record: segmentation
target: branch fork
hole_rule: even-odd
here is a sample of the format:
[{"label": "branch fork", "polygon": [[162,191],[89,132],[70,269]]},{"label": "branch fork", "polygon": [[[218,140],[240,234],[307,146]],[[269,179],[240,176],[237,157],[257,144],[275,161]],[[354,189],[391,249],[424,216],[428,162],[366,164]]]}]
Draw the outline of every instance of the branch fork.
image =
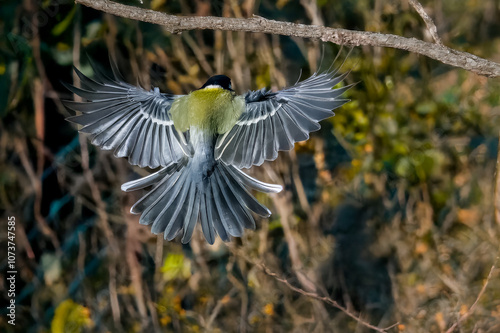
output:
[{"label": "branch fork", "polygon": [[[203,16],[192,17],[184,16],[177,16],[151,10],[121,4],[106,0],[75,0],[75,2],[99,10],[122,17],[160,25],[165,27],[169,32],[177,34],[190,30],[216,30],[254,32],[309,38],[341,45],[358,46],[363,45],[379,47],[386,47],[404,50],[425,56],[449,65],[467,70],[476,74],[492,78],[500,76],[500,64],[476,56],[469,53],[455,50],[441,44],[434,24],[428,15],[423,19],[431,30],[436,32],[433,36],[437,43],[430,43],[417,39],[388,34],[332,28],[328,27],[293,23],[271,20],[258,16],[254,16],[250,18],[234,18]],[[410,4],[416,1],[410,0]]]}]

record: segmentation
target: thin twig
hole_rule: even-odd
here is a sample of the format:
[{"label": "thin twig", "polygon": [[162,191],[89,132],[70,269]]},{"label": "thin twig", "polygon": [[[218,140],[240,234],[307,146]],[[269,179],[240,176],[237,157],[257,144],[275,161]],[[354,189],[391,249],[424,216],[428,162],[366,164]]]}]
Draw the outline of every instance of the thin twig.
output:
[{"label": "thin twig", "polygon": [[115,2],[104,0],[75,0],[77,3],[115,15],[131,19],[147,22],[164,26],[169,32],[178,34],[183,31],[200,29],[257,32],[315,39],[342,45],[358,46],[363,45],[401,49],[428,57],[449,65],[465,69],[471,72],[488,77],[500,77],[500,64],[476,56],[469,53],[456,50],[445,46],[427,42],[413,38],[407,38],[395,35],[361,31],[357,31],[319,26],[299,24],[269,20],[259,16],[248,18],[231,18],[202,16],[192,17],[171,15],[147,9],[124,5]]},{"label": "thin twig", "polygon": [[496,224],[500,226],[500,132],[499,135],[499,142],[497,152],[496,174],[495,176],[494,203],[494,210],[495,220]]},{"label": "thin twig", "polygon": [[330,298],[325,296],[321,296],[316,293],[306,291],[300,288],[294,286],[286,279],[281,278],[275,273],[270,270],[263,264],[255,263],[255,265],[264,271],[268,275],[272,277],[279,282],[283,283],[290,289],[305,296],[322,301],[336,308],[355,320],[364,326],[369,328],[378,332],[387,332],[387,330],[400,323],[396,323],[386,328],[380,328],[373,325],[365,321],[339,304],[338,302]]},{"label": "thin twig", "polygon": [[183,34],[183,38],[185,42],[186,42],[193,52],[195,56],[199,62],[204,71],[209,75],[212,75],[214,72],[212,68],[208,62],[206,57],[204,53],[198,45],[191,36],[192,35],[187,34]]},{"label": "thin twig", "polygon": [[465,314],[459,317],[459,319],[445,332],[448,333],[452,333],[457,328],[459,324],[469,317],[471,315],[472,315],[480,299],[484,293],[486,289],[496,267],[496,263],[494,264],[493,264],[487,277],[484,283],[482,288],[479,293],[475,301]]},{"label": "thin twig", "polygon": [[31,46],[33,57],[33,59],[41,81],[43,85],[43,96],[51,98],[56,106],[57,110],[62,114],[66,116],[69,114],[66,109],[63,105],[60,99],[58,94],[55,92],[51,83],[47,76],[44,64],[42,60],[41,51],[41,41],[40,34],[38,30],[41,24],[38,20],[40,19],[38,15],[36,15],[37,2],[33,0],[31,1],[25,1],[25,8],[29,13],[30,11],[32,16],[31,21],[31,26],[33,30],[33,38],[31,41]]},{"label": "thin twig", "polygon": [[306,14],[310,18],[313,25],[324,25],[324,22],[318,10],[317,0],[300,0],[300,3],[305,10]]},{"label": "thin twig", "polygon": [[[286,194],[281,194],[272,196],[273,201],[280,217],[281,223],[289,251],[290,260],[292,265],[292,269],[297,273],[297,277],[303,288],[311,292],[316,292],[316,286],[312,283],[308,279],[302,271],[304,265],[300,257],[299,248],[294,236],[293,236],[289,220],[293,217],[293,206],[290,199],[286,197]],[[278,178],[274,170],[265,166],[266,170],[272,175],[272,178]]]},{"label": "thin twig", "polygon": [[93,175],[92,171],[89,166],[89,155],[87,142],[87,138],[80,134],[79,140],[81,149],[81,163],[85,179],[90,189],[92,197],[96,205],[97,211],[99,218],[99,226],[103,232],[109,243],[111,248],[111,253],[115,256],[119,254],[119,251],[117,243],[109,224],[109,217],[106,211],[106,205],[102,199],[100,191]]},{"label": "thin twig", "polygon": [[237,279],[237,278],[232,274],[236,256],[232,256],[226,266],[227,278],[235,287],[239,290],[241,299],[240,321],[239,332],[242,333],[246,333],[247,314],[248,308],[248,293],[246,285]]},{"label": "thin twig", "polygon": [[41,178],[37,176],[30,162],[27,150],[26,144],[23,140],[19,139],[15,141],[15,148],[21,162],[32,184],[35,197],[34,209],[35,219],[42,234],[50,238],[51,242],[58,251],[60,251],[60,243],[55,232],[50,227],[45,219],[41,213],[40,209],[41,205],[42,187]]},{"label": "thin twig", "polygon": [[114,323],[117,328],[122,329],[120,318],[121,318],[121,314],[118,297],[117,288],[117,280],[116,267],[117,263],[114,259],[108,266],[108,270],[109,274],[108,283],[110,302],[112,313]]},{"label": "thin twig", "polygon": [[228,303],[232,296],[237,292],[237,288],[233,286],[233,288],[220,299],[219,299],[206,323],[205,327],[209,330],[210,330],[213,323],[217,316],[220,312],[221,311],[223,306]]},{"label": "thin twig", "polygon": [[299,169],[299,165],[297,157],[295,150],[290,150],[289,155],[292,162],[291,165],[292,171],[291,169],[294,184],[301,207],[306,213],[309,218],[311,214],[311,208],[309,204],[306,192],[304,186],[300,177]]},{"label": "thin twig", "polygon": [[[81,150],[81,163],[83,170],[84,176],[87,182],[96,205],[99,218],[99,224],[109,242],[113,255],[118,254],[118,246],[108,222],[109,218],[105,208],[106,206],[101,196],[100,192],[89,165],[89,157],[87,141],[85,137],[80,136],[79,139]],[[81,32],[78,24],[76,24],[73,36],[74,37],[73,60],[75,66],[79,67],[80,61],[80,48]],[[81,87],[79,78],[74,71],[73,74],[73,83],[77,89]],[[74,97],[75,101],[82,101],[81,97],[75,95]],[[80,18],[78,11],[76,17],[77,23]]]},{"label": "thin twig", "polygon": [[421,17],[426,25],[429,32],[432,37],[436,43],[442,46],[443,46],[443,44],[437,32],[437,28],[434,22],[431,17],[427,14],[425,10],[418,0],[408,0],[410,4]]},{"label": "thin twig", "polygon": [[148,320],[147,307],[144,298],[144,294],[142,274],[142,268],[137,258],[136,253],[141,253],[141,246],[137,237],[139,225],[136,221],[131,220],[131,214],[126,214],[127,226],[127,230],[125,238],[126,240],[125,259],[129,269],[131,282],[134,289],[134,294],[138,311],[142,320],[142,330],[146,327]]}]

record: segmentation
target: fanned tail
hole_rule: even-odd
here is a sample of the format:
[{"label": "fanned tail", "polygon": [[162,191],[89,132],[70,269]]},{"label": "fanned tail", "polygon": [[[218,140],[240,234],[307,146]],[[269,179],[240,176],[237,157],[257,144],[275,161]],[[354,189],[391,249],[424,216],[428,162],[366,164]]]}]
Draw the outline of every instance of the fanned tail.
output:
[{"label": "fanned tail", "polygon": [[122,184],[122,191],[132,191],[153,185],[153,188],[132,207],[131,212],[135,214],[141,214],[140,223],[146,225],[152,225],[151,231],[156,234],[164,233],[164,238],[169,241],[182,234],[182,243],[190,242],[196,223],[200,221],[203,233],[208,243],[213,244],[217,234],[225,241],[229,241],[230,236],[237,237],[242,236],[244,229],[255,229],[255,221],[251,212],[263,217],[269,217],[272,213],[254,198],[245,187],[249,187],[265,193],[276,193],[281,191],[282,186],[263,183],[247,175],[233,166],[229,166],[222,163],[216,163],[212,173],[200,181],[190,163],[186,165],[181,164],[164,168],[157,172],[141,179]]}]

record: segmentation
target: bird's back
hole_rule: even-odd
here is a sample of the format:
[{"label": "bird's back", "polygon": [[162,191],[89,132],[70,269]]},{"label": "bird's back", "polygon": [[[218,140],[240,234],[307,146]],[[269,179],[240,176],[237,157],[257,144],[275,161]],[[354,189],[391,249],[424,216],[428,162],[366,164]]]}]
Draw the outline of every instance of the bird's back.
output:
[{"label": "bird's back", "polygon": [[245,106],[243,97],[238,96],[234,96],[232,92],[218,87],[207,87],[202,89],[196,90],[185,96],[178,99],[174,102],[170,111],[175,127],[182,132],[186,131],[193,127],[199,129],[203,129],[215,134],[221,134],[226,132],[232,128],[243,111]]}]

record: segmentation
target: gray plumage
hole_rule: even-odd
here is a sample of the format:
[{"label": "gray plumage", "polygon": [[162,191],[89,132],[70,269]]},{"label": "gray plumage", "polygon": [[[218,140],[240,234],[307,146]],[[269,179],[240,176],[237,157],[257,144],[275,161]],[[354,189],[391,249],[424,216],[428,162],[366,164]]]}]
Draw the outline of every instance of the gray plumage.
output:
[{"label": "gray plumage", "polygon": [[326,72],[324,73],[315,73],[309,78],[293,86],[277,92],[272,92],[265,89],[249,92],[245,95],[246,109],[232,129],[218,138],[216,146],[216,158],[239,168],[249,168],[253,165],[260,165],[266,160],[275,160],[278,155],[278,151],[289,150],[293,148],[295,142],[303,141],[309,139],[309,133],[320,129],[319,122],[334,115],[332,110],[339,107],[349,101],[338,98],[351,86],[347,86],[337,89],[331,89],[346,78],[347,73],[336,77],[334,72]]},{"label": "gray plumage", "polygon": [[[265,90],[251,91],[244,95],[244,103],[232,92],[229,78],[222,76],[212,77],[196,94],[197,98],[205,98],[202,91],[207,88],[207,95],[221,92],[219,103],[225,103],[219,110],[232,110],[239,105],[243,105],[233,123],[212,124],[213,118],[209,121],[193,122],[184,134],[175,127],[174,119],[182,119],[177,112],[188,112],[179,108],[189,104],[191,94],[180,96],[160,93],[157,87],[150,91],[125,83],[112,62],[113,77],[105,75],[94,66],[95,80],[88,78],[74,68],[81,80],[82,88],[65,85],[71,91],[89,101],[85,102],[63,101],[68,108],[83,113],[67,119],[83,126],[80,131],[91,135],[93,144],[107,150],[113,150],[116,157],[127,157],[130,163],[141,167],[162,168],[148,176],[122,184],[123,192],[151,188],[130,210],[135,214],[141,214],[140,224],[151,225],[151,231],[156,234],[163,233],[165,239],[171,240],[181,234],[183,243],[189,242],[198,220],[208,243],[213,244],[217,234],[225,241],[243,235],[244,229],[255,229],[255,221],[251,212],[262,217],[269,217],[271,212],[254,198],[247,188],[267,193],[278,193],[282,186],[263,183],[247,175],[239,169],[261,164],[266,160],[275,160],[279,150],[291,150],[295,142],[309,139],[309,133],[320,128],[319,121],[334,115],[332,110],[348,102],[341,95],[348,87],[331,89],[348,75],[335,76],[334,72],[315,73],[309,78],[293,86],[277,92]],[[213,128],[224,128],[229,125],[230,130],[219,135]],[[209,112],[218,112],[215,104]],[[231,122],[231,117],[220,117]]]}]

